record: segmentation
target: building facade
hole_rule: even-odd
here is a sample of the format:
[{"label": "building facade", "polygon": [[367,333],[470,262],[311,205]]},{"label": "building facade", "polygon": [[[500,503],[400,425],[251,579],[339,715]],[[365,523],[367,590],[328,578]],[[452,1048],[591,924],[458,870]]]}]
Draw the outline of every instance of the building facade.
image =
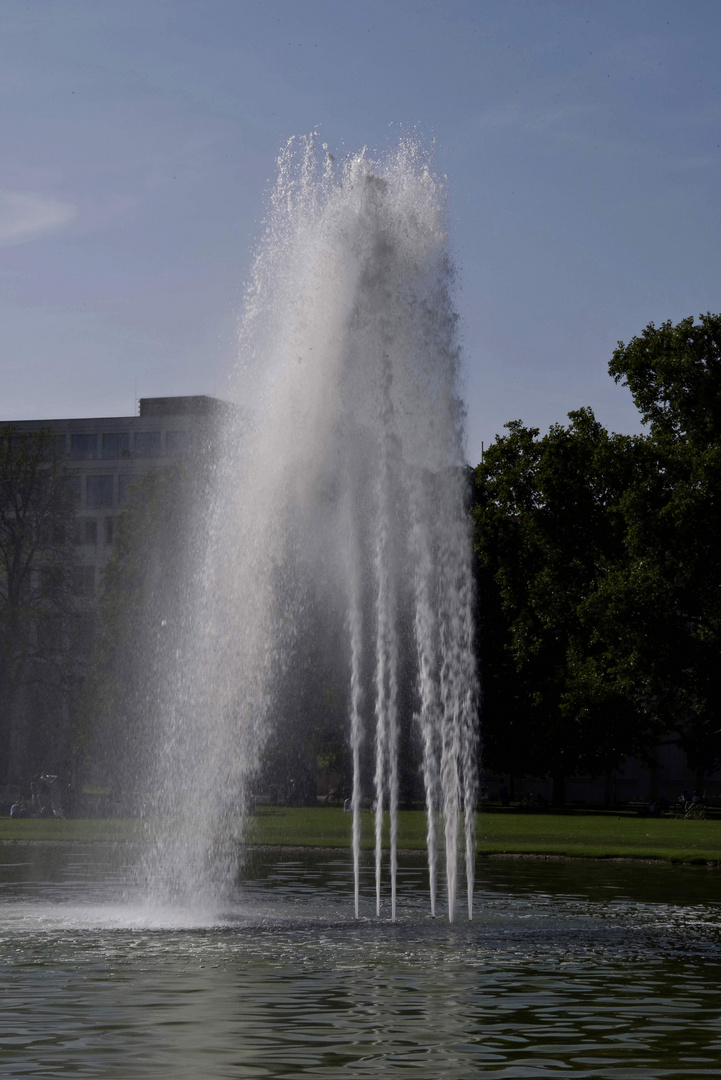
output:
[{"label": "building facade", "polygon": [[74,539],[77,557],[75,570],[77,595],[91,600],[97,593],[103,568],[111,555],[116,531],[116,519],[126,505],[133,483],[140,477],[165,468],[180,457],[191,454],[195,446],[208,435],[209,429],[232,408],[228,403],[208,396],[140,398],[138,416],[17,421],[7,425],[17,435],[43,431],[54,433],[57,441],[57,451],[66,464],[66,473],[74,493],[77,511]]},{"label": "building facade", "polygon": [[[21,789],[27,793],[30,776],[44,767],[68,777],[74,768],[73,706],[90,664],[103,569],[112,555],[118,519],[128,501],[134,483],[143,476],[163,470],[207,445],[232,406],[211,396],[141,398],[138,416],[16,421],[0,425],[0,437],[15,440],[40,432],[54,436],[57,457],[62,465],[63,482],[69,484],[76,505],[70,538],[64,530],[62,548],[68,557],[67,594],[73,609],[61,627],[55,610],[34,620],[31,612],[41,610],[48,564],[41,549],[34,557],[27,598],[19,612],[27,627],[21,640],[10,628],[12,620],[7,620],[6,646],[0,678],[0,806]],[[12,510],[7,518],[12,531]],[[22,657],[21,668],[14,661]],[[8,594],[7,612],[11,611]]]}]

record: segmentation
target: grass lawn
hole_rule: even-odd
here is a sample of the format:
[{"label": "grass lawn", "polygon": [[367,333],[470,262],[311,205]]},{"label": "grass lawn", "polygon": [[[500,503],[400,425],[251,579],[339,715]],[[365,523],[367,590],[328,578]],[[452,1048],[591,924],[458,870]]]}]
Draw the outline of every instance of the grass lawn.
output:
[{"label": "grass lawn", "polygon": [[[599,858],[610,857],[652,858],[686,862],[721,862],[721,821],[688,821],[681,819],[649,819],[626,815],[577,813],[557,814],[490,813],[478,816],[478,849],[481,854],[541,854]],[[252,820],[248,839],[250,843],[277,846],[349,847],[351,835],[351,816],[335,808],[296,808],[262,807]],[[0,821],[0,840],[111,842],[138,839],[141,829],[139,822],[108,819],[58,820],[12,820],[3,817]],[[399,816],[399,847],[419,851],[425,847],[425,814],[419,811],[400,811]],[[365,811],[362,816],[362,847],[369,850],[374,844],[373,817]]]},{"label": "grass lawn", "polygon": [[480,816],[478,831],[478,850],[484,854],[501,853],[533,853],[602,858],[611,857],[658,858],[671,861],[696,862],[721,861],[721,820],[702,821],[671,818],[657,819],[609,814],[488,814]]},{"label": "grass lawn", "polygon": [[[477,816],[478,851],[482,854],[547,854],[595,858],[614,857],[654,858],[685,861],[721,861],[721,821],[696,821],[670,818],[653,819],[611,814],[553,814],[491,813]],[[275,845],[350,846],[351,816],[330,808],[317,809],[268,807],[260,809],[253,823],[251,842]],[[421,811],[399,811],[399,847],[415,850],[425,849],[426,817]],[[374,846],[373,817],[366,811],[362,816],[361,846],[367,850]]]},{"label": "grass lawn", "polygon": [[29,841],[40,842],[55,841],[84,843],[93,842],[122,842],[131,841],[139,837],[142,827],[139,821],[116,819],[12,819],[3,816],[0,820],[0,841]]}]

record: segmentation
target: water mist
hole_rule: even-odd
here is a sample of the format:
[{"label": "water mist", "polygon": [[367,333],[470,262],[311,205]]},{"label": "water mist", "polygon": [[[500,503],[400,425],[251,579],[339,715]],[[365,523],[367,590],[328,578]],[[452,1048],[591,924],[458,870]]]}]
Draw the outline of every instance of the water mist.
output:
[{"label": "water mist", "polygon": [[245,821],[243,811],[283,707],[279,687],[289,682],[292,662],[308,645],[304,616],[311,604],[323,614],[319,624],[336,627],[333,661],[342,665],[353,782],[351,803],[356,916],[360,905],[360,847],[363,806],[375,807],[376,908],[380,915],[385,826],[389,822],[391,917],[395,920],[400,746],[404,716],[414,731],[425,784],[431,909],[436,914],[440,859],[444,857],[448,912],[452,920],[456,908],[459,849],[464,848],[468,913],[471,917],[475,850],[474,813],[477,791],[476,754],[477,679],[474,665],[470,539],[464,502],[463,411],[458,394],[459,357],[442,187],[430,171],[425,152],[410,140],[379,161],[362,152],[337,163],[310,138],[291,141],[281,155],[264,236],[259,244],[240,332],[240,360],[230,396],[243,405],[223,429],[194,536],[182,620],[169,655],[148,746],[155,819],[164,822],[146,860],[146,876],[156,897],[220,909],[235,878]]}]

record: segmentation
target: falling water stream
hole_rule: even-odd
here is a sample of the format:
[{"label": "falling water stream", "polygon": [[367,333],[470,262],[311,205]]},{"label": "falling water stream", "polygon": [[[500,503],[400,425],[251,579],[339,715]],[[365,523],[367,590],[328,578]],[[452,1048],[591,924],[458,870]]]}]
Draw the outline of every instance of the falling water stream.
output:
[{"label": "falling water stream", "polygon": [[[313,137],[291,140],[282,154],[240,327],[240,360],[231,396],[247,404],[226,427],[189,597],[186,635],[193,642],[162,688],[155,757],[161,763],[155,787],[165,793],[164,820],[183,821],[170,844],[166,833],[154,848],[148,869],[150,884],[207,895],[211,878],[219,899],[234,873],[233,851],[243,827],[231,812],[254,775],[278,710],[277,683],[291,649],[303,647],[298,628],[307,596],[322,593],[333,612],[343,610],[346,639],[336,647],[347,656],[347,724],[353,767],[353,852],[356,914],[359,908],[360,820],[362,806],[374,802],[376,899],[380,915],[384,826],[389,817],[391,917],[396,918],[399,776],[402,709],[412,702],[411,728],[421,750],[427,809],[431,910],[437,911],[438,861],[444,850],[449,919],[456,910],[458,848],[465,847],[468,914],[471,918],[475,846],[474,815],[462,809],[475,806],[477,681],[474,667],[470,543],[465,505],[463,409],[459,396],[459,350],[443,186],[431,172],[426,151],[409,139],[379,160],[362,151],[337,162]],[[221,802],[197,801],[186,806],[189,790],[221,790]]]}]

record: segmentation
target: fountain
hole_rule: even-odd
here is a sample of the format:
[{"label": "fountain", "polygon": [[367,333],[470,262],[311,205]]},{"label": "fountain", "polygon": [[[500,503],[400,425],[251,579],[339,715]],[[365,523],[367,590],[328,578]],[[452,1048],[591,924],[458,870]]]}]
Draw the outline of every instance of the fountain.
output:
[{"label": "fountain", "polygon": [[[0,937],[4,971],[0,1058],[2,1075],[192,1080],[248,1077],[385,1078],[410,1069],[421,1080],[466,1080],[468,1076],[707,1077],[719,1073],[720,934],[717,870],[612,861],[485,860],[478,918],[446,926],[428,916],[445,889],[453,918],[461,847],[465,845],[469,914],[473,883],[474,785],[476,678],[473,666],[469,541],[463,505],[462,412],[457,397],[457,350],[441,191],[418,147],[406,142],[380,163],[360,153],[336,165],[310,139],[293,141],[283,153],[241,329],[241,360],[233,396],[249,410],[228,424],[209,463],[197,470],[178,596],[154,590],[144,609],[159,625],[146,633],[135,615],[139,652],[155,679],[137,679],[150,723],[138,733],[133,780],[147,795],[149,842],[137,891],[134,843],[0,843]],[[353,861],[333,851],[252,851],[244,868],[242,891],[233,888],[248,821],[242,812],[266,762],[326,685],[341,687],[336,719],[346,721],[353,775]],[[395,850],[409,729],[417,740],[428,809],[428,858]],[[389,890],[393,917],[397,882],[404,904],[398,922],[351,917],[350,889],[358,916]],[[360,809],[376,798],[375,859],[360,853]],[[384,862],[385,820],[390,819],[390,863]]]},{"label": "fountain", "polygon": [[209,492],[195,535],[182,627],[174,635],[145,756],[157,765],[146,786],[156,794],[152,811],[165,823],[146,860],[146,878],[153,894],[177,902],[221,905],[235,876],[245,820],[237,810],[248,800],[267,737],[283,708],[280,693],[292,659],[308,645],[307,611],[319,613],[319,624],[334,627],[334,647],[343,667],[353,774],[353,852],[356,916],[359,912],[361,807],[374,800],[376,910],[380,915],[384,819],[390,822],[391,919],[396,919],[400,731],[407,716],[421,746],[426,799],[431,913],[436,913],[440,860],[444,850],[448,917],[456,913],[459,848],[464,847],[468,914],[471,918],[475,853],[474,814],[462,810],[475,807],[477,682],[474,664],[470,540],[464,503],[463,408],[458,396],[459,354],[442,186],[431,173],[426,152],[410,139],[379,161],[362,151],[338,162],[312,137],[291,140],[282,153],[240,329],[240,360],[230,396],[244,404],[222,433]]}]

